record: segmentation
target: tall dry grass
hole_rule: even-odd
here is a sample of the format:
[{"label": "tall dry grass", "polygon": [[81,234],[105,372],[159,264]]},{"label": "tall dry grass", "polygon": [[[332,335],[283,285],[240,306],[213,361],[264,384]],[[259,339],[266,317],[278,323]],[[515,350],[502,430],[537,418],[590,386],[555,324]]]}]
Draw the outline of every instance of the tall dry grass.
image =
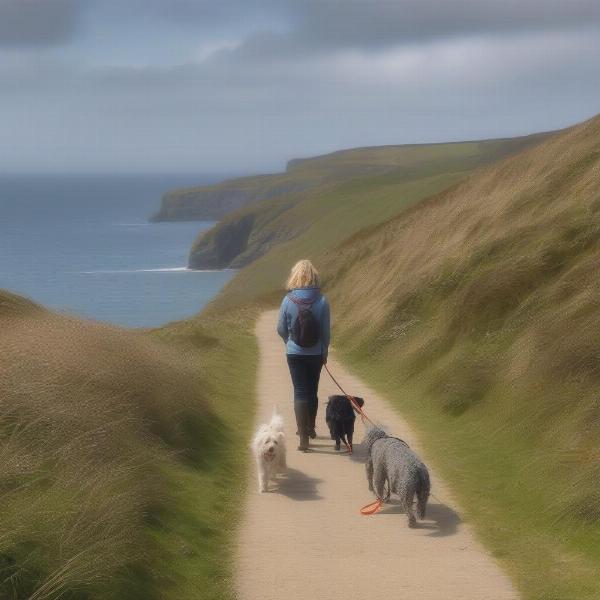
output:
[{"label": "tall dry grass", "polygon": [[[377,350],[396,343],[408,374],[429,370],[438,374],[434,386],[451,410],[465,410],[494,385],[504,381],[565,381],[588,388],[597,384],[600,373],[600,286],[598,277],[600,260],[600,118],[596,118],[549,140],[535,148],[482,170],[457,187],[419,204],[383,225],[353,237],[332,252],[325,267],[334,301],[345,323],[353,322],[353,346],[362,342]],[[589,423],[581,429],[581,436],[592,435]]]},{"label": "tall dry grass", "polygon": [[[427,441],[455,482],[462,481],[463,498],[495,549],[513,558],[512,566],[529,598],[596,598],[600,590],[591,576],[600,563],[597,535],[600,531],[600,395],[600,121],[598,117],[550,139],[532,149],[480,170],[462,183],[408,209],[389,222],[357,234],[329,253],[322,270],[337,320],[337,345],[392,393],[427,434]],[[548,576],[541,579],[531,563],[532,546],[544,551]],[[504,524],[496,526],[489,520],[489,514]]]},{"label": "tall dry grass", "polygon": [[0,301],[0,598],[153,598],[157,592],[150,582],[156,577],[154,566],[159,554],[147,527],[169,501],[163,471],[174,461],[188,461],[202,469],[202,460],[218,436],[218,424],[207,408],[206,389],[192,356],[141,334],[52,314],[23,299],[1,292]]}]

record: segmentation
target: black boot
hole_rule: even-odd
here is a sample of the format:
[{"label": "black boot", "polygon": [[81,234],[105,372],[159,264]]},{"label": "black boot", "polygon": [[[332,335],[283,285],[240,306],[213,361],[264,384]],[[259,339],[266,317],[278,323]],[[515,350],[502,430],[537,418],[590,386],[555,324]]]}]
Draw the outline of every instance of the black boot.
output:
[{"label": "black boot", "polygon": [[300,442],[298,448],[298,450],[304,452],[308,452],[309,448],[309,437],[307,436],[300,436]]},{"label": "black boot", "polygon": [[311,439],[316,439],[316,419],[318,408],[318,399],[314,399],[309,406],[309,425],[308,434]]},{"label": "black boot", "polygon": [[304,452],[308,451],[309,443],[309,425],[310,421],[308,405],[306,402],[295,402],[294,407],[298,431],[300,438],[300,443],[297,449]]}]

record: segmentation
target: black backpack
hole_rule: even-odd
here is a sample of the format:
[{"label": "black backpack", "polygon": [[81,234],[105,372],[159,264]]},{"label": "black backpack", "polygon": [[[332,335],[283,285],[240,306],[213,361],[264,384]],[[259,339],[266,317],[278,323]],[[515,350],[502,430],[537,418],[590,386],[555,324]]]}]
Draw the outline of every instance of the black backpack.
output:
[{"label": "black backpack", "polygon": [[316,300],[303,299],[296,297],[292,294],[288,294],[288,298],[295,303],[298,309],[298,315],[291,331],[291,338],[299,347],[307,348],[315,346],[320,341],[320,323],[313,313],[311,308]]}]

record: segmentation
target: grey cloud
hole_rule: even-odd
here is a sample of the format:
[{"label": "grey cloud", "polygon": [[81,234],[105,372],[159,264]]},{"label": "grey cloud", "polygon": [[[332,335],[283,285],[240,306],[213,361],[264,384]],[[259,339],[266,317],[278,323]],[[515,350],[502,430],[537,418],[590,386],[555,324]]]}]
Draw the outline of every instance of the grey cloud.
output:
[{"label": "grey cloud", "polygon": [[[600,111],[600,73],[595,62],[600,52],[600,2],[583,0],[503,0],[433,0],[385,2],[378,0],[248,0],[237,2],[221,0],[80,0],[99,10],[87,14],[86,25],[98,30],[118,23],[117,33],[154,43],[144,27],[157,36],[166,22],[164,44],[180,44],[178,22],[202,42],[203,32],[225,31],[224,39],[243,40],[237,48],[220,50],[189,63],[170,67],[90,67],[84,60],[70,60],[81,47],[68,48],[68,53],[16,53],[0,63],[0,164],[4,169],[107,170],[253,171],[280,168],[288,158],[353,146],[451,140],[511,135],[564,126]],[[57,34],[44,39],[61,40]]]},{"label": "grey cloud", "polygon": [[226,65],[235,60],[243,63],[260,62],[267,67],[281,60],[295,61],[346,50],[377,51],[408,44],[419,45],[463,37],[516,35],[532,33],[580,30],[600,26],[600,0],[457,0],[223,0],[219,2],[184,0],[145,0],[147,9],[189,27],[209,28],[223,25],[229,21],[236,24],[246,23],[247,28],[237,49],[220,51],[212,59]]},{"label": "grey cloud", "polygon": [[134,29],[139,26],[140,17],[166,22],[203,34],[217,29],[247,32],[244,50],[253,55],[283,52],[292,55],[303,52],[316,53],[337,48],[375,49],[413,42],[475,34],[553,30],[600,23],[600,2],[596,0],[261,0],[0,0],[0,46],[52,45],[67,41],[77,29],[81,13],[93,6],[102,9],[108,28],[111,22]]},{"label": "grey cloud", "polygon": [[[594,58],[600,50],[600,36],[554,35],[548,41],[548,48],[540,47],[541,36],[500,39],[451,48],[443,44],[406,59],[400,50],[398,55],[359,56],[358,63],[306,59],[274,61],[267,69],[262,62],[239,63],[232,54],[213,61],[170,68],[133,68],[77,69],[45,64],[39,70],[0,72],[0,130],[0,164],[9,169],[19,162],[32,168],[40,164],[58,170],[115,169],[144,170],[253,171],[280,168],[289,157],[313,154],[350,146],[482,138],[525,133],[564,126],[599,111],[600,83]],[[457,52],[468,59],[455,61],[451,56]]]},{"label": "grey cloud", "polygon": [[0,0],[0,46],[9,47],[34,46],[47,46],[63,43],[70,39],[76,29],[81,8],[84,0]]},{"label": "grey cloud", "polygon": [[293,16],[289,6],[296,0],[136,0],[91,0],[95,5],[102,8],[105,14],[112,15],[112,19],[125,20],[134,23],[139,20],[140,15],[167,23],[171,23],[182,28],[203,32],[218,28],[244,29],[257,23],[267,26]]},{"label": "grey cloud", "polygon": [[378,47],[397,44],[408,41],[453,37],[461,35],[563,29],[584,24],[600,23],[600,2],[596,0],[362,0],[298,0],[296,9],[300,22],[299,34],[312,42],[335,46],[371,46]]},{"label": "grey cloud", "polygon": [[245,2],[241,1],[233,2],[229,1],[195,0],[148,0],[153,4],[156,11],[167,18],[184,23],[197,22],[206,24],[221,23],[234,23],[252,16],[278,16],[282,14],[289,14],[287,7],[287,0],[261,0],[257,1],[249,0]]},{"label": "grey cloud", "polygon": [[[550,30],[600,23],[600,2],[595,0],[220,0],[144,0],[144,10],[188,26],[209,26],[223,23],[238,24],[245,22],[284,22],[287,26],[287,43],[308,50],[314,46],[375,48],[399,44],[407,41],[426,40],[472,34]],[[141,0],[129,0],[135,4]]]},{"label": "grey cloud", "polygon": [[200,34],[217,29],[234,30],[248,37],[244,50],[255,55],[282,52],[291,55],[299,52],[316,53],[338,48],[377,49],[417,41],[422,42],[468,35],[560,30],[600,24],[600,2],[596,0],[89,0],[109,10],[112,6],[113,18],[119,21],[126,19],[134,26],[140,15],[175,24],[188,30],[196,30]]}]

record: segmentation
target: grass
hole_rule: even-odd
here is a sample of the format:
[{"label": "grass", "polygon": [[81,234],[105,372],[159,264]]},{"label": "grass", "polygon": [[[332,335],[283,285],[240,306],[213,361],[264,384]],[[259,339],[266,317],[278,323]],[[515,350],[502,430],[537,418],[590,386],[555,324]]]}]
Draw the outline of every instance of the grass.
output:
[{"label": "grass", "polygon": [[[419,432],[429,459],[451,487],[465,515],[485,544],[508,571],[524,598],[539,600],[592,599],[600,595],[598,577],[600,527],[596,517],[586,523],[565,513],[565,502],[574,491],[563,477],[568,476],[563,447],[549,448],[538,439],[540,414],[531,408],[517,418],[514,413],[513,404],[527,404],[528,395],[507,395],[505,390],[495,388],[483,396],[478,406],[457,414],[439,406],[447,397],[430,392],[431,381],[426,375],[418,380],[398,372],[397,347],[370,359],[363,353],[344,353],[343,357],[356,373],[367,380],[395,406]],[[464,391],[469,382],[455,384]],[[578,458],[570,467],[580,468]]]},{"label": "grass", "polygon": [[17,296],[0,292],[0,394],[3,399],[0,418],[0,491],[3,509],[0,518],[0,598],[10,600],[25,598],[114,599],[231,598],[231,544],[246,474],[246,441],[252,421],[256,349],[251,329],[254,317],[238,313],[204,322],[198,319],[143,334],[55,315]]},{"label": "grass", "polygon": [[423,163],[431,164],[437,160],[446,161],[449,155],[456,157],[464,165],[468,163],[474,165],[536,142],[546,134],[513,139],[463,143],[370,147],[344,150],[325,155],[289,161],[286,172],[238,178],[208,186],[175,190],[164,195],[159,212],[153,216],[153,220],[218,220],[241,207],[263,200],[315,189],[319,187],[350,180],[358,177],[383,175],[402,165],[412,169]]},{"label": "grass", "polygon": [[454,174],[429,177],[413,182],[399,184],[383,182],[379,185],[371,185],[367,197],[362,187],[341,186],[326,194],[311,197],[288,212],[287,219],[302,224],[302,233],[287,241],[282,240],[247,268],[238,272],[217,302],[224,306],[258,298],[273,291],[273,285],[284,281],[290,265],[301,255],[317,258],[342,241],[349,235],[372,223],[376,223],[431,194],[452,185],[457,179]]},{"label": "grass", "polygon": [[432,461],[440,467],[480,535],[513,575],[525,599],[590,599],[599,597],[600,539],[600,426],[597,392],[600,350],[597,267],[600,257],[600,186],[600,121],[598,117],[519,156],[486,168],[459,185],[411,208],[391,221],[347,240],[323,259],[332,305],[338,309],[337,343],[355,369],[377,387],[405,414],[422,436]]},{"label": "grass", "polygon": [[253,424],[255,377],[257,361],[257,348],[253,328],[256,314],[249,309],[225,316],[215,314],[209,319],[202,318],[170,325],[157,332],[158,336],[197,353],[200,368],[211,375],[209,390],[212,408],[224,427],[217,451],[210,454],[205,467],[200,471],[192,465],[179,464],[169,470],[170,486],[176,491],[171,509],[161,519],[155,532],[160,544],[172,555],[167,564],[174,584],[160,598],[199,598],[214,600],[233,598],[232,584],[235,535],[242,509],[249,454],[247,446]]},{"label": "grass", "polygon": [[[271,249],[300,235],[315,221],[331,223],[324,240],[312,235],[312,240],[323,245],[330,245],[328,237],[338,232],[340,236],[346,236],[363,227],[386,220],[399,211],[410,198],[403,200],[401,196],[423,197],[423,192],[429,194],[442,189],[463,178],[475,168],[545,139],[545,134],[521,138],[487,141],[355,149],[302,161],[283,175],[274,175],[271,190],[257,196],[260,201],[228,214],[217,226],[199,236],[191,249],[190,265],[195,268],[241,267],[263,255]],[[280,182],[280,177],[288,177],[298,182],[311,181],[310,185],[295,185],[285,191]],[[345,212],[341,227],[335,227],[341,209]],[[355,219],[353,229],[349,229],[353,211]],[[316,177],[314,173],[327,173],[323,178]],[[346,202],[351,210],[346,210]]]}]

